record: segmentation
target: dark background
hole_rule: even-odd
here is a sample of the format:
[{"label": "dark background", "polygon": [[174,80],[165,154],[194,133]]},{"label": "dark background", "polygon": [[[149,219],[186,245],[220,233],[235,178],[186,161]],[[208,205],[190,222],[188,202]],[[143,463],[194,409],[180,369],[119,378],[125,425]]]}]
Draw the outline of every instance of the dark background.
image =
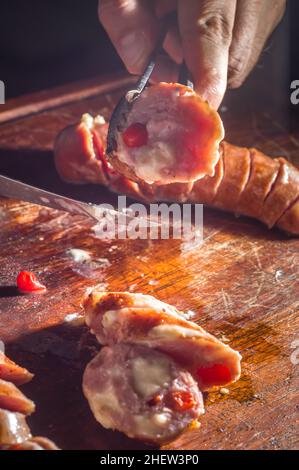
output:
[{"label": "dark background", "polygon": [[[50,87],[124,69],[105,32],[99,23],[97,15],[97,0],[2,0],[0,8],[0,80],[4,81],[6,88],[6,99]],[[299,0],[289,0],[286,14],[283,21],[270,39],[254,71],[244,86],[253,96],[255,87],[264,87],[264,99],[268,102],[273,101],[287,103],[292,108],[289,98],[291,81],[299,78]],[[231,95],[238,96],[238,91],[229,91],[226,99],[230,99]]]}]

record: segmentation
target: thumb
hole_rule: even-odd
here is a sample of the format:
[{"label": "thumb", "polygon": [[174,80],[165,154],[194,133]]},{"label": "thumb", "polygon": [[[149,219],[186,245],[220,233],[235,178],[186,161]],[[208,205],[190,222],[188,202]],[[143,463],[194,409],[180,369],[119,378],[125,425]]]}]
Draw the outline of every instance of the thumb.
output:
[{"label": "thumb", "polygon": [[98,9],[100,21],[108,34],[113,44],[129,72],[135,74],[141,74],[155,46],[159,32],[159,28],[157,20],[150,8],[149,2],[141,0],[128,0],[124,1],[114,0],[100,0]]},{"label": "thumb", "polygon": [[178,0],[178,15],[180,31],[183,45],[184,57],[187,65],[192,74],[196,91],[214,107],[217,109],[222,99],[226,89],[227,81],[228,58],[236,9],[236,0],[187,0],[189,1]]}]

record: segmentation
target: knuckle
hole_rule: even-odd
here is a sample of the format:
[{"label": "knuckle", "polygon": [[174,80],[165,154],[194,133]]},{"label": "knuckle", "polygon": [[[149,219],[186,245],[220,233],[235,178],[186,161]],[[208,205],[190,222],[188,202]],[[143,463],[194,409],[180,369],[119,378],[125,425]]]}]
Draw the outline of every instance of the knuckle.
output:
[{"label": "knuckle", "polygon": [[238,56],[234,55],[235,56],[230,56],[229,60],[228,69],[228,76],[230,80],[233,80],[237,78],[243,71],[245,66],[245,61],[243,57]]},{"label": "knuckle", "polygon": [[205,38],[214,42],[218,42],[220,41],[225,44],[230,43],[232,36],[232,29],[230,21],[222,14],[207,14],[199,18],[197,22],[197,29],[200,35],[205,37]]}]

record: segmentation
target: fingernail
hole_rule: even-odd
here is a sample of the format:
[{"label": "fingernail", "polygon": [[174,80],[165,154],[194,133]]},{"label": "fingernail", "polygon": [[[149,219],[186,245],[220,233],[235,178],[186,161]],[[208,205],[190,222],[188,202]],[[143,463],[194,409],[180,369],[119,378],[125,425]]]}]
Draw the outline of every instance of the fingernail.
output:
[{"label": "fingernail", "polygon": [[150,44],[149,40],[146,35],[142,32],[135,31],[125,36],[120,40],[119,47],[119,53],[126,65],[133,69],[137,69],[144,65],[150,48]]}]

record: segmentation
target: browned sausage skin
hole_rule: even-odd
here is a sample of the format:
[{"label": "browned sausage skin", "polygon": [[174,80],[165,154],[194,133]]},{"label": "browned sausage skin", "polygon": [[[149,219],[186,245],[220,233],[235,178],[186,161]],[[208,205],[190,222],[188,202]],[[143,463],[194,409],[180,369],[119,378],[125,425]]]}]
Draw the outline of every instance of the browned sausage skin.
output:
[{"label": "browned sausage skin", "polygon": [[2,352],[0,352],[0,450],[58,450],[55,444],[46,438],[40,437],[32,437],[30,430],[26,422],[26,415],[29,415],[35,411],[35,406],[34,402],[27,398],[16,386],[27,382],[31,380],[33,376],[28,370],[18,365],[11,360]]},{"label": "browned sausage skin", "polygon": [[16,385],[20,385],[30,381],[33,377],[33,374],[26,369],[18,365],[11,360],[7,357],[0,351],[0,379],[9,381]]},{"label": "browned sausage skin", "polygon": [[15,385],[10,382],[5,381],[0,379],[0,408],[5,409],[10,411],[14,411],[19,412],[25,415],[29,415],[35,411],[35,407],[34,403],[25,396]]},{"label": "browned sausage skin", "polygon": [[[56,140],[54,152],[56,168],[63,179],[75,183],[87,182],[104,184],[112,190],[146,202],[163,201],[203,203],[213,207],[256,218],[264,223],[270,228],[276,226],[292,235],[299,235],[299,170],[283,158],[272,159],[256,149],[249,149],[235,146],[225,142],[220,143],[220,156],[213,176],[206,176],[196,181],[187,183],[173,183],[164,185],[148,184],[144,182],[133,182],[113,169],[107,160],[105,152],[99,152],[97,148],[99,141],[101,148],[105,148],[107,126],[101,117],[93,118],[85,115],[78,125],[71,126],[62,131]],[[94,138],[96,134],[97,144]]]}]

